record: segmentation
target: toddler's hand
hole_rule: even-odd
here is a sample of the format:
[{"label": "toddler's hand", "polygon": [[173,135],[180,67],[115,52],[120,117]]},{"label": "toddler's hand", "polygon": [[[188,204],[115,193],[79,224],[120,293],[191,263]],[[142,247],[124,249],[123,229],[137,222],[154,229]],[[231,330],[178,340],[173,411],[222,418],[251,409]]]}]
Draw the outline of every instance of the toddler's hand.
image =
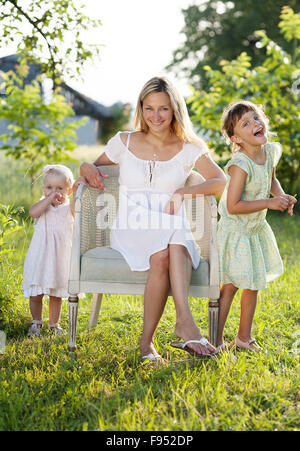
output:
[{"label": "toddler's hand", "polygon": [[55,192],[54,192],[50,194],[49,199],[50,200],[52,205],[55,206],[61,205],[62,204],[64,200],[64,196],[62,194]]},{"label": "toddler's hand", "polygon": [[84,178],[86,177],[81,176],[77,179],[76,180],[73,185],[73,190],[77,190],[80,184],[88,185],[88,183],[86,179]]}]

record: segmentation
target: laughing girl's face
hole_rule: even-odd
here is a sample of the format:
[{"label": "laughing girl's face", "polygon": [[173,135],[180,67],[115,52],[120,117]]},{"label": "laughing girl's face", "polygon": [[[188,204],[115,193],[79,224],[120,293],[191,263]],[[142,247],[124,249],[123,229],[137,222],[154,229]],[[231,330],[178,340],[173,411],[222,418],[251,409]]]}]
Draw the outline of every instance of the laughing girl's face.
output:
[{"label": "laughing girl's face", "polygon": [[249,111],[244,113],[240,119],[239,119],[234,128],[234,134],[231,138],[231,140],[243,148],[248,146],[255,147],[261,146],[267,142],[267,135],[266,137],[267,129],[266,124],[264,120],[260,114],[254,111]]}]

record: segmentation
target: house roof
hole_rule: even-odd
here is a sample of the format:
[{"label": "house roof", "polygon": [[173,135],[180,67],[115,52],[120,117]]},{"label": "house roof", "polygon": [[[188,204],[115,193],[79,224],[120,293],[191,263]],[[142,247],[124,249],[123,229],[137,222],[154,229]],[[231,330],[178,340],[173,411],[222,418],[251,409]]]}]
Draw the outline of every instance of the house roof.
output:
[{"label": "house roof", "polygon": [[[96,119],[107,118],[111,118],[113,115],[113,107],[107,107],[74,89],[64,82],[61,86],[62,93],[71,104],[75,114],[80,116],[83,115],[92,117]],[[14,70],[16,65],[20,57],[17,53],[0,58],[0,70],[7,72],[10,70]],[[29,73],[26,80],[29,83],[41,74],[40,68],[39,64],[34,63],[29,65]]]}]

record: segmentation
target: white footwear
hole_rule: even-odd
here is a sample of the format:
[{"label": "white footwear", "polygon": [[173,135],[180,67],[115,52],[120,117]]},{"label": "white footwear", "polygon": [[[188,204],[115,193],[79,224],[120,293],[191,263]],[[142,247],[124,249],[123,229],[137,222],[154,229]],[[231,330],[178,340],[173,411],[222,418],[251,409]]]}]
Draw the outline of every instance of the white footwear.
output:
[{"label": "white footwear", "polygon": [[57,323],[53,324],[49,324],[49,326],[50,330],[54,332],[56,334],[54,335],[61,336],[63,333],[63,329],[58,325],[60,324]]},{"label": "white footwear", "polygon": [[31,325],[28,332],[28,336],[31,337],[37,337],[40,335],[42,326],[42,321],[40,320],[32,320]]}]

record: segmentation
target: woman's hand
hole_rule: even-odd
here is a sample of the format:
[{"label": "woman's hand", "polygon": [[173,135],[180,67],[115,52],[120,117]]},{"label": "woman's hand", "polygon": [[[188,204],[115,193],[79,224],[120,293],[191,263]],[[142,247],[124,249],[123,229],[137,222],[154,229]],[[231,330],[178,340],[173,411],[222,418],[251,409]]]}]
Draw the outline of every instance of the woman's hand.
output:
[{"label": "woman's hand", "polygon": [[168,214],[173,215],[177,214],[181,207],[184,197],[179,188],[177,191],[175,191],[167,203],[163,210],[163,212]]},{"label": "woman's hand", "polygon": [[102,173],[94,164],[90,164],[85,162],[80,167],[80,175],[84,177],[89,185],[94,188],[99,188],[97,189],[105,190],[105,186],[103,182],[102,178],[107,178],[108,176]]}]

